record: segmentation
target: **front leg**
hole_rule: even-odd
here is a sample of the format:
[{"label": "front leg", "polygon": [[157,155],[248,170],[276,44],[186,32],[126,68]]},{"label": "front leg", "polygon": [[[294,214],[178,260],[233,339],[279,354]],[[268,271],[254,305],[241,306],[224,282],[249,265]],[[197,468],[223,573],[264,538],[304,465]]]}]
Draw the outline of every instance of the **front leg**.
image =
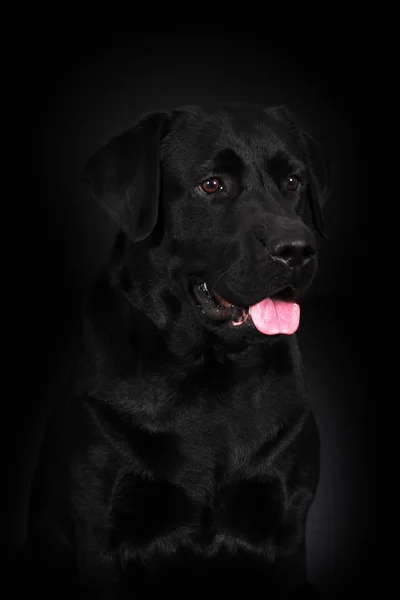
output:
[{"label": "front leg", "polygon": [[101,600],[113,600],[119,597],[118,592],[120,587],[121,573],[118,547],[114,547],[112,542],[113,530],[112,508],[114,500],[114,491],[118,486],[121,473],[110,468],[108,456],[105,451],[106,462],[83,462],[74,468],[74,483],[71,497],[74,546],[78,579],[82,598]]},{"label": "front leg", "polygon": [[227,535],[237,539],[239,547],[248,548],[252,554],[266,561],[266,580],[276,583],[277,590],[282,590],[282,594],[298,593],[305,585],[307,575],[305,543],[305,528],[308,511],[315,495],[319,473],[319,435],[312,412],[306,409],[300,417],[289,426],[282,427],[274,440],[264,444],[234,484],[228,485],[221,489],[219,516],[222,522],[222,529]]},{"label": "front leg", "polygon": [[108,528],[104,522],[91,516],[75,519],[74,526],[77,565],[78,585],[82,599],[92,600],[114,600],[118,598],[121,576],[117,553],[110,549]]}]

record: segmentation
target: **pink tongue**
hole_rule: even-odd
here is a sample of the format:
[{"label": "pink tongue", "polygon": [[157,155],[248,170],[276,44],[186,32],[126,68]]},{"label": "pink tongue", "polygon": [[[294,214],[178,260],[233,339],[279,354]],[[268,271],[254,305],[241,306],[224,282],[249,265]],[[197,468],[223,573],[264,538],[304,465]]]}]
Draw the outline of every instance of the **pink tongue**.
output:
[{"label": "pink tongue", "polygon": [[285,334],[293,334],[297,329],[299,325],[300,315],[300,306],[294,302],[287,302],[280,300],[275,300],[268,298],[250,307],[249,312],[255,326],[261,333],[272,335],[280,333]]}]

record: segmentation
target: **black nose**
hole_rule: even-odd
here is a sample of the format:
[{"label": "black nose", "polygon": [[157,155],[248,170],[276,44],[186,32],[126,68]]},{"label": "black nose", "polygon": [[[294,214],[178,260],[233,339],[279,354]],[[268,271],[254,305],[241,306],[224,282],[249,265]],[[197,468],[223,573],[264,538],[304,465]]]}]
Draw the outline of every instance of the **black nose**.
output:
[{"label": "black nose", "polygon": [[291,267],[300,267],[304,266],[315,256],[316,252],[312,245],[305,240],[299,239],[281,239],[276,241],[270,249],[271,255],[275,258],[283,261]]}]

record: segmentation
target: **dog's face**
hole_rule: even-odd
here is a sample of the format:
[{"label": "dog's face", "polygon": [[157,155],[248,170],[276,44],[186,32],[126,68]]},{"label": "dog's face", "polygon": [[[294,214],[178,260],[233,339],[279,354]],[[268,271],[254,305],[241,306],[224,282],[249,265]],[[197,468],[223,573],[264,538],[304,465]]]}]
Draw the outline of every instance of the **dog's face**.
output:
[{"label": "dog's face", "polygon": [[182,294],[191,305],[195,316],[206,328],[235,330],[235,335],[249,332],[270,335],[295,333],[299,322],[298,297],[308,288],[314,276],[317,264],[315,230],[323,234],[321,205],[324,201],[325,173],[311,138],[297,128],[290,114],[283,108],[265,109],[257,106],[229,105],[215,110],[187,107],[170,113],[149,115],[133,128],[112,141],[89,161],[86,172],[95,194],[118,222],[133,244],[150,243],[165,263],[162,267],[180,282]]}]

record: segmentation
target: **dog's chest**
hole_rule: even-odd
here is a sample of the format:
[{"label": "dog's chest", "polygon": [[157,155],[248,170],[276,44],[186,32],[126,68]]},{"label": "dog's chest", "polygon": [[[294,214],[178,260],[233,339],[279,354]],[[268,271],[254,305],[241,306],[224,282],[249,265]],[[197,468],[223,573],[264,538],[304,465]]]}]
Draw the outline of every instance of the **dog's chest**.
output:
[{"label": "dog's chest", "polygon": [[[127,473],[119,484],[113,509],[113,522],[125,541],[128,537],[131,543],[149,545],[159,536],[171,535],[208,544],[221,532],[234,526],[235,520],[239,519],[237,527],[243,527],[242,519],[256,519],[258,510],[264,507],[271,490],[266,462],[260,458],[276,432],[264,412],[257,410],[257,403],[261,400],[254,394],[252,400],[235,406],[224,405],[224,397],[219,399],[221,403],[212,410],[210,406],[188,411],[169,433],[132,435],[132,443],[137,459],[137,473]],[[259,484],[260,477],[266,481]]]},{"label": "dog's chest", "polygon": [[[193,495],[207,502],[218,487],[241,476],[255,462],[260,451],[276,434],[276,413],[265,399],[268,387],[257,381],[246,381],[239,385],[232,380],[231,383],[216,378],[204,385],[190,385],[188,389],[183,385],[172,396],[170,420],[171,427],[168,432],[149,434],[145,444],[141,449],[141,455],[145,462],[151,478],[167,480],[185,489],[189,495]],[[141,431],[140,435],[144,441],[145,434]],[[136,433],[132,439],[137,440]]]}]

